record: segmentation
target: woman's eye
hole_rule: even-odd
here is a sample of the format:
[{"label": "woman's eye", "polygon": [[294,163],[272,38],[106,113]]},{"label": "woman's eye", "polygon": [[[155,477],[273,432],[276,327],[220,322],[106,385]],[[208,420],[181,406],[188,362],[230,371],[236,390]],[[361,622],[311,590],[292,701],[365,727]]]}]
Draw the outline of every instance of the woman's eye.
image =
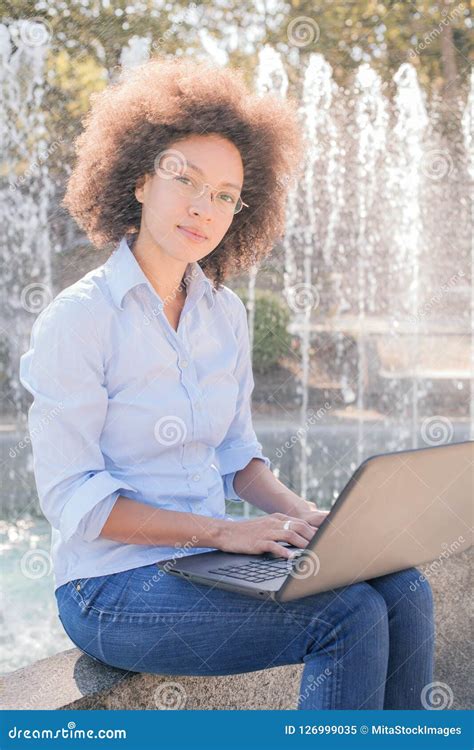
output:
[{"label": "woman's eye", "polygon": [[235,204],[237,201],[235,197],[229,194],[221,193],[219,195],[219,199],[223,200],[227,203],[231,203]]},{"label": "woman's eye", "polygon": [[191,180],[189,178],[182,176],[180,176],[176,178],[177,180],[181,181],[185,184],[191,184]]}]

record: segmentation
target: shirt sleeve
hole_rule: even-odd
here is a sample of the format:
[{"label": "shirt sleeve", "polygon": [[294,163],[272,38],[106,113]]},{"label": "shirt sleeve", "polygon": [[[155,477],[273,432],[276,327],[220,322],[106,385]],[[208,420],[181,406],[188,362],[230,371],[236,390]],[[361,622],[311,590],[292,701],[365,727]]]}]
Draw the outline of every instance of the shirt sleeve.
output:
[{"label": "shirt sleeve", "polygon": [[100,438],[107,412],[108,394],[105,384],[102,348],[92,314],[81,300],[75,298],[57,297],[36,319],[32,329],[29,350],[20,357],[20,382],[35,397],[28,411],[28,423],[33,455],[33,465],[40,506],[49,523],[60,532],[63,540],[68,541],[75,533],[85,541],[93,541],[99,534],[121,490],[136,491],[132,486],[105,470],[105,460],[100,448]]},{"label": "shirt sleeve", "polygon": [[246,307],[240,298],[235,295],[237,305],[237,318],[235,322],[235,328],[238,345],[237,364],[233,375],[238,379],[239,387],[235,415],[223,440],[216,449],[216,454],[219,465],[224,487],[224,494],[227,499],[241,501],[245,500],[236,493],[233,482],[237,471],[246,467],[253,458],[259,458],[271,469],[271,462],[269,458],[263,455],[261,444],[258,440],[252,424],[251,403],[251,396],[255,385],[252,370]]},{"label": "shirt sleeve", "polygon": [[77,527],[75,534],[85,541],[92,541],[98,537],[106,521],[112,510],[119,495],[122,494],[121,490],[117,490],[101,501],[83,516]]}]

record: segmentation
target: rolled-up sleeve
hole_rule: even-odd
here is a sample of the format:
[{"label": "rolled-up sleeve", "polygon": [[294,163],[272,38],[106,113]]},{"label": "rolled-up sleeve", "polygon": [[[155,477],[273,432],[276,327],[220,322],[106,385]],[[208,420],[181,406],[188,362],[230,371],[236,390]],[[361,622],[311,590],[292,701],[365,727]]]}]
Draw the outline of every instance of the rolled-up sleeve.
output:
[{"label": "rolled-up sleeve", "polygon": [[31,332],[30,349],[20,357],[20,382],[34,397],[28,412],[28,423],[33,455],[33,465],[40,506],[45,516],[66,542],[76,533],[85,541],[93,541],[99,534],[121,490],[135,491],[133,487],[105,470],[105,460],[100,448],[100,438],[108,408],[108,393],[105,385],[103,353],[95,323],[91,313],[83,301],[71,297],[57,297],[36,319]]},{"label": "rolled-up sleeve", "polygon": [[246,467],[253,458],[259,458],[271,469],[271,462],[269,458],[263,455],[261,444],[258,440],[253,427],[251,409],[251,397],[254,387],[246,308],[241,299],[234,295],[237,309],[234,315],[235,319],[234,323],[238,349],[237,362],[234,374],[238,381],[239,387],[235,414],[224,439],[216,449],[216,453],[223,481],[225,498],[233,500],[244,501],[236,492],[233,484],[236,472]]}]

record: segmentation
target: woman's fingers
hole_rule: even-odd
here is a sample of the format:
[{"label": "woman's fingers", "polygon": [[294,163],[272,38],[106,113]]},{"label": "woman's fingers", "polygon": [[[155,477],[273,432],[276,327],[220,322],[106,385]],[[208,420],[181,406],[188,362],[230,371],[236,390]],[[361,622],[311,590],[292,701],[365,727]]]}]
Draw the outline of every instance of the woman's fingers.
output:
[{"label": "woman's fingers", "polygon": [[275,541],[269,541],[266,546],[266,551],[267,551],[279,557],[283,557],[289,559],[293,558],[293,551],[287,548],[280,545]]},{"label": "woman's fingers", "polygon": [[314,535],[314,527],[310,525],[307,521],[300,519],[296,518],[288,517],[287,521],[290,522],[288,531],[295,531],[299,534],[305,537],[308,541],[312,539]]},{"label": "woman's fingers", "polygon": [[313,512],[305,519],[310,525],[314,527],[318,527],[324,522],[330,511],[322,511],[318,510]]},{"label": "woman's fingers", "polygon": [[[281,557],[292,558],[293,552],[286,547],[281,546],[278,542],[284,542],[298,548],[306,548],[308,544],[313,538],[317,530],[317,524],[313,525],[306,520],[290,516],[280,513],[275,513],[270,515],[274,523],[269,527],[267,523],[270,517],[259,519],[263,533],[260,539],[263,541],[262,537],[266,536],[265,549]],[[314,515],[318,514],[321,519],[325,518],[329,511],[315,511]],[[284,525],[289,522],[289,528],[285,529]],[[267,536],[269,531],[271,539]]]},{"label": "woman's fingers", "polygon": [[290,528],[288,529],[279,528],[274,531],[275,536],[275,540],[288,542],[288,543],[298,547],[306,547],[309,542],[313,537],[315,532],[313,527],[310,526],[304,522],[295,520],[291,522]]},{"label": "woman's fingers", "polygon": [[[307,546],[310,540],[304,536],[294,531],[289,530],[287,539],[285,540],[294,546],[299,547],[303,547],[303,548]],[[315,535],[312,533],[311,538]]]}]

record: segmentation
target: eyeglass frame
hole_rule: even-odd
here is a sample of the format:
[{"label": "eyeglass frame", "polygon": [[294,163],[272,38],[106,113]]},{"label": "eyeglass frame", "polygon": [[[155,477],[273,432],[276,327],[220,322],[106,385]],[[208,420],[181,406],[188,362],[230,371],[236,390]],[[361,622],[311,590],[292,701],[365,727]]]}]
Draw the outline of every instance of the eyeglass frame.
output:
[{"label": "eyeglass frame", "polygon": [[[200,198],[205,194],[206,188],[210,188],[211,200],[214,204],[213,193],[216,192],[220,192],[213,186],[209,183],[202,182],[203,189],[201,193],[194,198]],[[240,194],[238,200],[240,199],[242,205],[238,211],[233,211],[232,214],[234,216],[241,212],[244,206],[249,207],[242,199]],[[173,170],[165,170],[166,174],[176,176],[182,177],[186,177],[187,175],[172,171]],[[157,170],[158,175],[160,170]],[[165,176],[164,179],[168,179]]]}]

